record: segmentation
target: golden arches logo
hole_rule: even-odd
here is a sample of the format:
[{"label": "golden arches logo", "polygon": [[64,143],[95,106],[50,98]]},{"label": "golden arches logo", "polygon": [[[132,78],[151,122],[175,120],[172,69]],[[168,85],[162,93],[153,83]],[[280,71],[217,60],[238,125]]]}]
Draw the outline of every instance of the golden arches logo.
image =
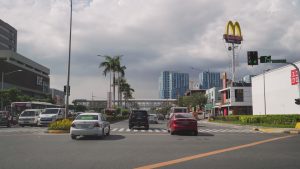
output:
[{"label": "golden arches logo", "polygon": [[238,22],[233,23],[232,21],[229,21],[226,26],[225,33],[223,36],[223,37],[226,41],[228,43],[233,43],[240,44],[243,39],[241,30],[240,26]]}]

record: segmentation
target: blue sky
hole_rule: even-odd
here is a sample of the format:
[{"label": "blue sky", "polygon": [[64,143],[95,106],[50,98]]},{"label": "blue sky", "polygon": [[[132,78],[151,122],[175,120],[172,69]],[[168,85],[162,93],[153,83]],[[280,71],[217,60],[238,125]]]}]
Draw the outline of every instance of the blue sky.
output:
[{"label": "blue sky", "polygon": [[[259,74],[265,69],[281,66],[283,64],[261,64],[252,68],[246,64],[246,54],[248,50],[257,50],[260,55],[271,55],[275,60],[284,58],[291,62],[300,60],[300,11],[300,3],[296,0],[285,1],[281,0],[254,0],[250,1],[230,0],[226,1],[210,0],[153,0],[149,1],[141,0],[74,0],[72,43],[71,74],[71,100],[77,98],[91,99],[92,93],[97,97],[93,99],[105,99],[109,84],[109,78],[102,75],[103,69],[98,68],[99,63],[104,59],[96,55],[123,55],[122,62],[127,67],[126,78],[135,90],[134,98],[158,98],[158,78],[162,70],[169,70],[190,73],[191,79],[197,78],[198,72],[189,67],[193,67],[204,70],[229,72],[231,60],[230,52],[226,49],[227,45],[222,38],[227,21],[232,20],[240,23],[244,40],[237,50],[237,78],[250,74]],[[62,89],[66,83],[68,51],[70,0],[0,0],[0,18],[18,30],[18,53],[49,67],[51,71],[51,88]]]}]

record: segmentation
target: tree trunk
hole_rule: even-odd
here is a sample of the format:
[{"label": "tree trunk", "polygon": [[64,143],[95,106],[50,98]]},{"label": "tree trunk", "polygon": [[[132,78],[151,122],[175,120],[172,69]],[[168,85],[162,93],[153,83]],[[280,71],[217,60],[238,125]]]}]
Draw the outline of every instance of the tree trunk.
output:
[{"label": "tree trunk", "polygon": [[113,105],[115,108],[115,72],[113,72]]}]

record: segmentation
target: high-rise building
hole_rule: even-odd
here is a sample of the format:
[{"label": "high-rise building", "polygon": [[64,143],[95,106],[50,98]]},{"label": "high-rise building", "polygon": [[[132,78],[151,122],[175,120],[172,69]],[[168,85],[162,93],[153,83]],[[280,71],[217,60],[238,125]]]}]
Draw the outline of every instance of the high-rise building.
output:
[{"label": "high-rise building", "polygon": [[0,19],[0,50],[10,50],[16,52],[17,50],[17,30],[5,22]]},{"label": "high-rise building", "polygon": [[205,72],[201,72],[199,75],[200,89],[209,89],[215,87],[221,87],[221,73],[219,72],[211,72],[207,71]]},{"label": "high-rise building", "polygon": [[168,71],[163,71],[160,76],[159,79],[159,88],[160,98],[163,99],[175,99],[179,96],[183,96],[185,92],[189,89],[189,76],[187,73],[183,73]]}]

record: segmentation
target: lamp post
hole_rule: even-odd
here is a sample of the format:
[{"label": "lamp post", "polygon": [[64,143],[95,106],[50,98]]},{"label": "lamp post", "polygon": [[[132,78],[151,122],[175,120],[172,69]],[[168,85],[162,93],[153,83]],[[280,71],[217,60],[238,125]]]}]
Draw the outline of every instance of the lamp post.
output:
[{"label": "lamp post", "polygon": [[72,0],[70,0],[70,25],[69,40],[69,49],[68,64],[68,70],[67,79],[66,94],[66,109],[65,118],[67,118],[67,116],[69,113],[69,103],[70,87],[70,68],[71,52],[71,41],[72,25]]},{"label": "lamp post", "polygon": [[267,69],[263,71],[263,81],[264,95],[264,112],[266,116],[266,98],[265,85],[265,72],[269,71],[271,69]]},{"label": "lamp post", "polygon": [[[3,91],[4,87],[4,76],[7,75],[18,72],[21,72],[23,70],[15,70],[17,71],[5,72],[7,73],[3,72],[1,73],[2,77],[1,86],[1,91]],[[3,110],[3,96],[1,96],[1,110]]]}]

